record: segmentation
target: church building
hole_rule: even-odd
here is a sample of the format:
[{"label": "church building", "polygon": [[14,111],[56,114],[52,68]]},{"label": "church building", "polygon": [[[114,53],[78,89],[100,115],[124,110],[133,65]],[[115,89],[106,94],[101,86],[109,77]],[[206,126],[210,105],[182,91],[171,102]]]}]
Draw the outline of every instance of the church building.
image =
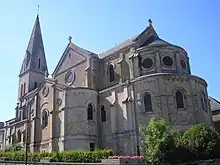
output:
[{"label": "church building", "polygon": [[4,128],[5,130],[4,140],[5,146],[12,144],[18,143],[27,147],[30,152],[45,152],[69,150],[75,150],[79,149],[84,150],[99,148],[113,149],[114,154],[121,155],[139,155],[141,138],[139,130],[139,125],[148,123],[151,118],[155,116],[164,118],[171,127],[183,130],[193,125],[200,123],[204,123],[213,126],[209,100],[207,90],[207,84],[205,80],[197,76],[191,74],[189,59],[187,52],[181,47],[170,43],[160,38],[149,19],[149,25],[142,32],[118,45],[104,52],[97,54],[87,50],[73,43],[70,37],[66,47],[57,65],[52,74],[48,74],[48,69],[40,25],[39,16],[37,16],[21,67],[18,82],[18,97],[15,118],[6,121]]}]

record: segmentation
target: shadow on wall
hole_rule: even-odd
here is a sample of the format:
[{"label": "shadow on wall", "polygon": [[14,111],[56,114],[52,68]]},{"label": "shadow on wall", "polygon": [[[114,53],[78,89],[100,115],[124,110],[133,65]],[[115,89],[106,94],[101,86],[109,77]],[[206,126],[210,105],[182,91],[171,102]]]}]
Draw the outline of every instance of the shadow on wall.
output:
[{"label": "shadow on wall", "polygon": [[102,99],[101,102],[105,107],[105,109],[107,113],[107,118],[106,122],[102,122],[101,127],[102,133],[101,131],[102,139],[104,143],[102,147],[107,148],[112,148],[113,150],[114,155],[130,155],[135,154],[132,148],[135,143],[135,130],[132,129],[131,126],[134,125],[134,121],[132,120],[133,112],[129,111],[129,110],[128,106],[132,106],[130,102],[126,103],[122,103],[122,100],[118,100],[117,94],[116,93],[116,98],[114,103],[113,104],[106,99]]}]

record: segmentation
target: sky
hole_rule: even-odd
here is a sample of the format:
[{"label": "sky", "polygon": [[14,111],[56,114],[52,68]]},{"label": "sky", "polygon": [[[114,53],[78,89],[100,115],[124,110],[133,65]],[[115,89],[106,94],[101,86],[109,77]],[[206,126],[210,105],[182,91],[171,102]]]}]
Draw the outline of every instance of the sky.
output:
[{"label": "sky", "polygon": [[49,71],[52,74],[64,50],[68,43],[68,37],[72,35],[72,42],[86,49],[96,53],[100,53],[129,38],[142,32],[148,25],[148,19],[151,18],[155,29],[161,38],[173,44],[183,47],[188,53],[190,60],[192,74],[204,78],[208,84],[208,92],[210,96],[220,100],[220,91],[219,87],[220,77],[220,55],[219,51],[220,45],[220,1],[216,0],[207,1],[203,0],[186,0],[182,1],[172,0],[95,0],[64,0],[60,1],[44,0],[36,0],[32,1],[28,0],[2,0],[0,3],[0,71],[1,78],[0,83],[0,89],[1,93],[0,98],[1,105],[0,110],[0,121],[4,121],[14,117],[18,93],[18,76],[38,10],[38,5],[40,5],[39,14],[44,45]]}]

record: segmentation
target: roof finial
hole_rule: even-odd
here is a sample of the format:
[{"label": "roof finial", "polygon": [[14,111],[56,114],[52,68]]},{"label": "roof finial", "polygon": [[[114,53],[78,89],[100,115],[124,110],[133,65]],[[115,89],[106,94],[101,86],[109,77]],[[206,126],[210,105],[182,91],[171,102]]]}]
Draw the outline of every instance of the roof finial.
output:
[{"label": "roof finial", "polygon": [[150,26],[152,24],[152,20],[150,19],[148,21]]},{"label": "roof finial", "polygon": [[37,15],[39,15],[39,8],[40,6],[38,4]]},{"label": "roof finial", "polygon": [[69,41],[71,44],[72,37],[70,35],[68,39]]}]

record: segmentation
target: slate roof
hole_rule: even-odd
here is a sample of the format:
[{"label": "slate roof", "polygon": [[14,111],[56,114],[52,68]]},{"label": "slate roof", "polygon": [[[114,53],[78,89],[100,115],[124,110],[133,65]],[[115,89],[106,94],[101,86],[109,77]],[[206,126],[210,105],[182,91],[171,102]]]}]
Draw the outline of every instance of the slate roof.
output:
[{"label": "slate roof", "polygon": [[209,96],[210,103],[211,109],[211,111],[220,110],[220,102],[217,100]]},{"label": "slate roof", "polygon": [[[104,52],[99,54],[100,58],[104,58],[121,50],[135,44],[143,35],[145,39],[146,40],[144,44],[145,45],[150,46],[167,45],[173,45],[169,43],[159,38],[159,37],[151,24],[146,28],[146,29],[139,34],[123,42],[108,50]],[[148,32],[148,35],[144,36],[144,34],[147,34]]]}]

